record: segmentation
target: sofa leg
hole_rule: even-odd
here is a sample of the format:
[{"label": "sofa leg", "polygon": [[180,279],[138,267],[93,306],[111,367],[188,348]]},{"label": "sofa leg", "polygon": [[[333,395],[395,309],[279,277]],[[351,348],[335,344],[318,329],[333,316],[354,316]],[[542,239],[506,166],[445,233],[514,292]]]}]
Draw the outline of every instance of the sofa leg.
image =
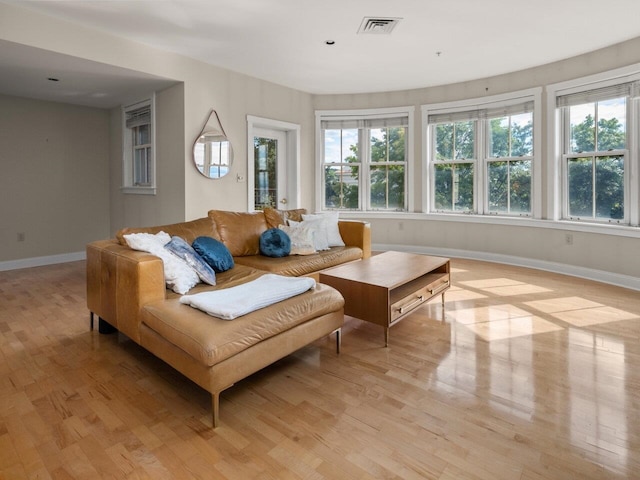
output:
[{"label": "sofa leg", "polygon": [[107,322],[100,317],[97,318],[99,318],[98,325],[98,330],[100,334],[109,334],[116,333],[117,329]]},{"label": "sofa leg", "polygon": [[218,392],[214,392],[216,393],[212,393],[212,416],[213,428],[215,428],[219,426],[219,397],[220,393]]},{"label": "sofa leg", "polygon": [[340,354],[341,344],[341,330],[340,328],[335,331],[336,335],[336,353],[339,354]]}]

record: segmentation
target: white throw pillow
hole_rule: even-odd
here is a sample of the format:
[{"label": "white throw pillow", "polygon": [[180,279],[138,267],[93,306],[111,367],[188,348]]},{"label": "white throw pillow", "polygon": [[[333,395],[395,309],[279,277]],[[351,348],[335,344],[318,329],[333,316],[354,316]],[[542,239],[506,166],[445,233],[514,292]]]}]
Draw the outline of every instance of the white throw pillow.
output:
[{"label": "white throw pillow", "polygon": [[301,225],[301,222],[292,222],[298,225],[279,225],[279,229],[285,232],[289,237],[291,241],[291,246],[290,255],[308,255],[316,253],[313,240],[313,234],[311,230]]},{"label": "white throw pillow", "polygon": [[196,271],[189,264],[163,247],[172,239],[166,232],[160,232],[155,235],[147,233],[138,233],[123,235],[129,247],[136,250],[148,252],[161,258],[163,262],[163,266],[165,281],[168,287],[178,294],[185,294],[200,281]]},{"label": "white throw pillow", "polygon": [[318,251],[329,250],[329,245],[325,223],[325,219],[320,218],[310,220],[306,220],[302,222],[296,222],[288,219],[289,226],[302,226],[312,231],[314,248]]},{"label": "white throw pillow", "polygon": [[321,212],[323,213],[309,214],[302,214],[303,221],[312,220],[319,218],[323,218],[325,221],[325,226],[329,247],[340,246],[346,246],[340,234],[338,223],[339,219],[339,212]]}]

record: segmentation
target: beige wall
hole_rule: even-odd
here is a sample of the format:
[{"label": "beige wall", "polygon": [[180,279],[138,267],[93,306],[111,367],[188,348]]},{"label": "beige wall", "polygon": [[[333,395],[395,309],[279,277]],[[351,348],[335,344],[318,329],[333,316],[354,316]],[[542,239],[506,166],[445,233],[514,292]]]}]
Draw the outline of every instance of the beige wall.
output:
[{"label": "beige wall", "polygon": [[[100,196],[98,211],[108,204],[109,220],[83,234],[90,239],[104,237],[107,229],[112,233],[122,226],[165,223],[201,217],[211,208],[237,210],[247,209],[247,184],[235,182],[238,172],[246,178],[247,164],[246,114],[301,124],[301,162],[302,206],[313,210],[315,196],[314,109],[356,109],[414,105],[416,109],[415,159],[417,167],[412,181],[415,205],[422,205],[421,164],[420,105],[492,95],[560,82],[640,62],[640,38],[599,51],[546,66],[472,82],[406,91],[355,95],[310,95],[121,39],[16,7],[0,4],[0,39],[16,42],[177,80],[180,85],[159,93],[158,172],[158,196],[144,198],[121,194],[120,116],[113,110],[108,118],[112,134],[109,138],[109,173],[109,192],[99,189],[91,193]],[[427,249],[559,269],[605,278],[615,282],[640,277],[637,233],[625,237],[592,233],[542,220],[539,224],[509,225],[481,222],[445,221],[414,213],[401,217],[360,215],[372,222],[374,244],[411,250]],[[210,108],[217,110],[235,150],[235,162],[230,176],[218,180],[203,178],[191,163],[192,142],[200,129]],[[13,252],[16,258],[47,254],[48,248],[38,248],[32,251]],[[574,245],[567,246],[562,242],[566,232],[574,234]],[[52,235],[62,237],[65,230],[51,223]],[[543,177],[545,173],[546,134],[543,129]],[[5,234],[3,228],[3,241],[15,239],[14,229]],[[29,217],[25,224],[36,223]],[[546,183],[542,192],[546,199]]]},{"label": "beige wall", "polygon": [[[86,242],[109,235],[109,178],[108,174],[109,116],[105,110],[0,95],[0,190],[2,197],[0,204],[0,262],[33,257],[60,255],[84,250]],[[24,233],[24,241],[17,241],[18,233]]]},{"label": "beige wall", "polygon": [[[448,221],[413,213],[404,217],[372,214],[359,215],[372,223],[372,242],[380,247],[466,256],[507,262],[573,273],[640,288],[640,231],[625,232],[625,236],[589,232],[579,226],[547,221],[512,222],[512,226],[503,221]],[[366,94],[338,95],[320,95],[313,98],[315,110],[360,109],[402,106],[415,106],[415,142],[414,146],[415,174],[411,181],[417,211],[422,203],[422,176],[421,105],[476,98],[545,86],[640,63],[640,37],[624,43],[563,61],[523,71],[470,82],[406,91]],[[543,119],[542,139],[543,211],[546,211],[547,185],[547,147],[546,124]],[[546,93],[543,89],[541,114],[545,117]],[[573,245],[567,245],[564,238],[567,233],[573,235]]]},{"label": "beige wall", "polygon": [[122,228],[129,226],[146,226],[172,223],[183,219],[185,204],[185,196],[184,181],[185,171],[183,159],[185,146],[184,131],[184,84],[179,84],[156,93],[155,100],[156,124],[156,163],[157,191],[156,195],[123,194],[120,189],[123,184],[122,153],[122,108],[115,108],[110,111],[111,134],[110,139],[110,179],[112,187],[110,193],[110,228],[111,234]]},{"label": "beige wall", "polygon": [[[152,48],[19,8],[0,3],[0,39],[54,51],[176,80],[181,84],[157,95],[157,123],[158,194],[154,196],[129,195],[121,192],[121,144],[119,109],[114,109],[110,116],[111,137],[109,142],[110,154],[110,232],[114,233],[119,227],[175,222],[204,216],[209,209],[243,210],[247,208],[247,182],[236,182],[237,173],[246,178],[247,166],[247,115],[253,115],[302,125],[302,153],[301,184],[313,186],[313,111],[311,95]],[[192,144],[211,108],[215,108],[233,145],[235,158],[231,174],[219,180],[207,179],[198,173],[192,162]],[[313,189],[303,189],[302,204],[313,205]]]}]

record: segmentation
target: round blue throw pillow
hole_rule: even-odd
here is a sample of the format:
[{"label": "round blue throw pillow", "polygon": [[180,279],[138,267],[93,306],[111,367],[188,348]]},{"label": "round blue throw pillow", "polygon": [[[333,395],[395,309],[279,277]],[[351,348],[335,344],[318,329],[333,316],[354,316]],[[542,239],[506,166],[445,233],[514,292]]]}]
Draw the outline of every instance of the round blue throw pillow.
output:
[{"label": "round blue throw pillow", "polygon": [[262,233],[260,237],[259,244],[260,254],[271,257],[284,257],[289,255],[291,250],[291,241],[288,235],[283,231],[277,228],[271,228]]},{"label": "round blue throw pillow", "polygon": [[195,239],[192,244],[193,249],[203,258],[205,262],[211,266],[216,273],[221,273],[234,267],[234,260],[228,248],[221,242],[213,238],[204,236],[200,236]]}]

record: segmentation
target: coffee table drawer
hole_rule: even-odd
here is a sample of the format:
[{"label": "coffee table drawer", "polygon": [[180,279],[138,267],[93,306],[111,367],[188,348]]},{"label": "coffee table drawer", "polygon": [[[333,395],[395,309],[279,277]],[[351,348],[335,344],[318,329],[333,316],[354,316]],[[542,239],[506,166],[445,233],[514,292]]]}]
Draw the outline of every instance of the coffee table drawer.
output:
[{"label": "coffee table drawer", "polygon": [[390,292],[392,302],[390,305],[390,323],[395,322],[434,297],[444,292],[450,285],[450,278],[448,273],[442,273],[440,274],[429,274],[421,277]]}]

